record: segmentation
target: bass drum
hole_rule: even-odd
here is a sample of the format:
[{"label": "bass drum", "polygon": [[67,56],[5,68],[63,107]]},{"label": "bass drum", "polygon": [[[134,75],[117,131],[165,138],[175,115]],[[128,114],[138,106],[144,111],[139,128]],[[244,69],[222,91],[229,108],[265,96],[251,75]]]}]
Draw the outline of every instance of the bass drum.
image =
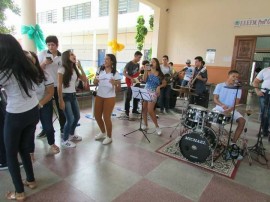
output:
[{"label": "bass drum", "polygon": [[215,132],[210,128],[206,126],[205,125],[202,132],[198,132],[194,131],[190,133],[188,133],[182,136],[179,143],[180,150],[183,156],[188,160],[192,162],[196,162],[201,163],[205,162],[210,155],[212,151],[213,150],[214,150],[217,144],[217,138]]}]

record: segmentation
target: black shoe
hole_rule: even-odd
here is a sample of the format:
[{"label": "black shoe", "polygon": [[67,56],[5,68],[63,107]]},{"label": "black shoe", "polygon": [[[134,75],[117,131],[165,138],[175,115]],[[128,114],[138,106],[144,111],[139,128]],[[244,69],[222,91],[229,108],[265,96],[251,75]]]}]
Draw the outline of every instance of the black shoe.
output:
[{"label": "black shoe", "polygon": [[42,130],[37,136],[38,139],[43,138],[47,137],[46,136],[45,132]]},{"label": "black shoe", "polygon": [[141,113],[137,111],[134,111],[131,113],[136,114],[141,114]]},{"label": "black shoe", "polygon": [[7,164],[0,164],[0,171],[3,170],[7,170],[8,168]]},{"label": "black shoe", "polygon": [[129,112],[125,112],[125,114],[128,118],[129,116]]}]

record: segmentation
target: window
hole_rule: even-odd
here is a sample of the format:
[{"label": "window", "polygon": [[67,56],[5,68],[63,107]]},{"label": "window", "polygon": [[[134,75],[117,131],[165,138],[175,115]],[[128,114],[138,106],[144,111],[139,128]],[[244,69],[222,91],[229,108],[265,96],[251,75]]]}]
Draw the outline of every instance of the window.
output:
[{"label": "window", "polygon": [[56,10],[52,10],[44,12],[37,13],[37,20],[38,24],[44,24],[57,23],[57,10],[55,9]]},{"label": "window", "polygon": [[[123,14],[127,13],[136,12],[139,10],[139,4],[138,0],[119,0],[118,6],[118,10],[119,14]],[[109,12],[109,0],[99,0],[99,15],[100,17],[104,16],[108,16]]]},{"label": "window", "polygon": [[85,3],[76,5],[68,6],[63,8],[63,21],[77,20],[80,19],[86,19],[91,17],[91,2],[89,2]]}]

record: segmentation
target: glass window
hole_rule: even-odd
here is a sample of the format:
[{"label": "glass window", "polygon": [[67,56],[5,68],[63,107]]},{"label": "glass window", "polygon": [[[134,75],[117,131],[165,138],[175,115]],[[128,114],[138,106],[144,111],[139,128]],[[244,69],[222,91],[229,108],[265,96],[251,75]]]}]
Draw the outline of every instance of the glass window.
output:
[{"label": "glass window", "polygon": [[37,13],[37,20],[38,24],[43,24],[47,23],[48,24],[53,23],[57,23],[57,10],[55,9],[56,10],[51,10],[44,12]]},{"label": "glass window", "polygon": [[[127,13],[136,12],[139,10],[139,1],[137,0],[119,0],[118,6],[118,10],[119,14],[123,14]],[[108,16],[109,12],[109,0],[99,0],[99,15],[100,17],[104,16]]]},{"label": "glass window", "polygon": [[87,2],[87,3],[80,4],[69,6],[63,8],[63,19],[64,23],[66,21],[82,19],[90,18],[91,16],[91,2]]}]

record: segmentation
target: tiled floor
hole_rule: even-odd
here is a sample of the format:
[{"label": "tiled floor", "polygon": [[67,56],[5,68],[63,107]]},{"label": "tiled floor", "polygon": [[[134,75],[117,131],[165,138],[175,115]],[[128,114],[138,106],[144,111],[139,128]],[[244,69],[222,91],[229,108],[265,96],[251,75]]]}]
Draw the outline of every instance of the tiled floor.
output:
[{"label": "tiled floor", "polygon": [[[203,202],[214,201],[251,201],[270,201],[270,173],[267,167],[254,161],[250,167],[247,157],[240,164],[235,179],[230,179],[201,169],[154,152],[170,140],[169,136],[179,122],[181,116],[176,112],[166,115],[161,115],[158,121],[163,129],[163,135],[156,136],[153,129],[148,130],[153,134],[146,134],[152,143],[149,143],[140,130],[125,137],[122,135],[139,128],[139,121],[130,121],[113,118],[113,144],[103,146],[101,141],[94,141],[95,134],[99,132],[97,125],[94,120],[85,118],[86,114],[91,113],[91,100],[86,97],[79,100],[81,107],[81,116],[80,125],[77,129],[77,133],[83,137],[83,141],[78,143],[75,149],[61,149],[60,153],[54,156],[48,154],[48,145],[46,139],[36,139],[36,160],[34,167],[38,188],[34,190],[26,189],[27,201],[40,202],[46,201],[55,202],[77,202],[90,201],[107,202],[112,201],[116,202],[133,201],[146,202],[191,201],[199,201]],[[250,118],[247,135],[250,147],[256,143],[259,126],[258,117],[258,108],[256,98],[252,97],[248,102],[254,106],[254,113]],[[6,201],[3,196],[7,190],[14,190],[8,171],[0,171],[0,201]],[[123,94],[119,94],[116,108],[123,108]],[[59,145],[60,141],[59,127],[56,120],[55,124],[57,145]],[[264,138],[263,142],[266,152],[270,150],[270,145]],[[40,125],[38,125],[36,133],[40,133]],[[23,167],[22,174],[25,178]],[[178,136],[176,132],[172,136]],[[240,111],[245,108],[241,106]],[[269,160],[270,155],[266,154]]]}]

